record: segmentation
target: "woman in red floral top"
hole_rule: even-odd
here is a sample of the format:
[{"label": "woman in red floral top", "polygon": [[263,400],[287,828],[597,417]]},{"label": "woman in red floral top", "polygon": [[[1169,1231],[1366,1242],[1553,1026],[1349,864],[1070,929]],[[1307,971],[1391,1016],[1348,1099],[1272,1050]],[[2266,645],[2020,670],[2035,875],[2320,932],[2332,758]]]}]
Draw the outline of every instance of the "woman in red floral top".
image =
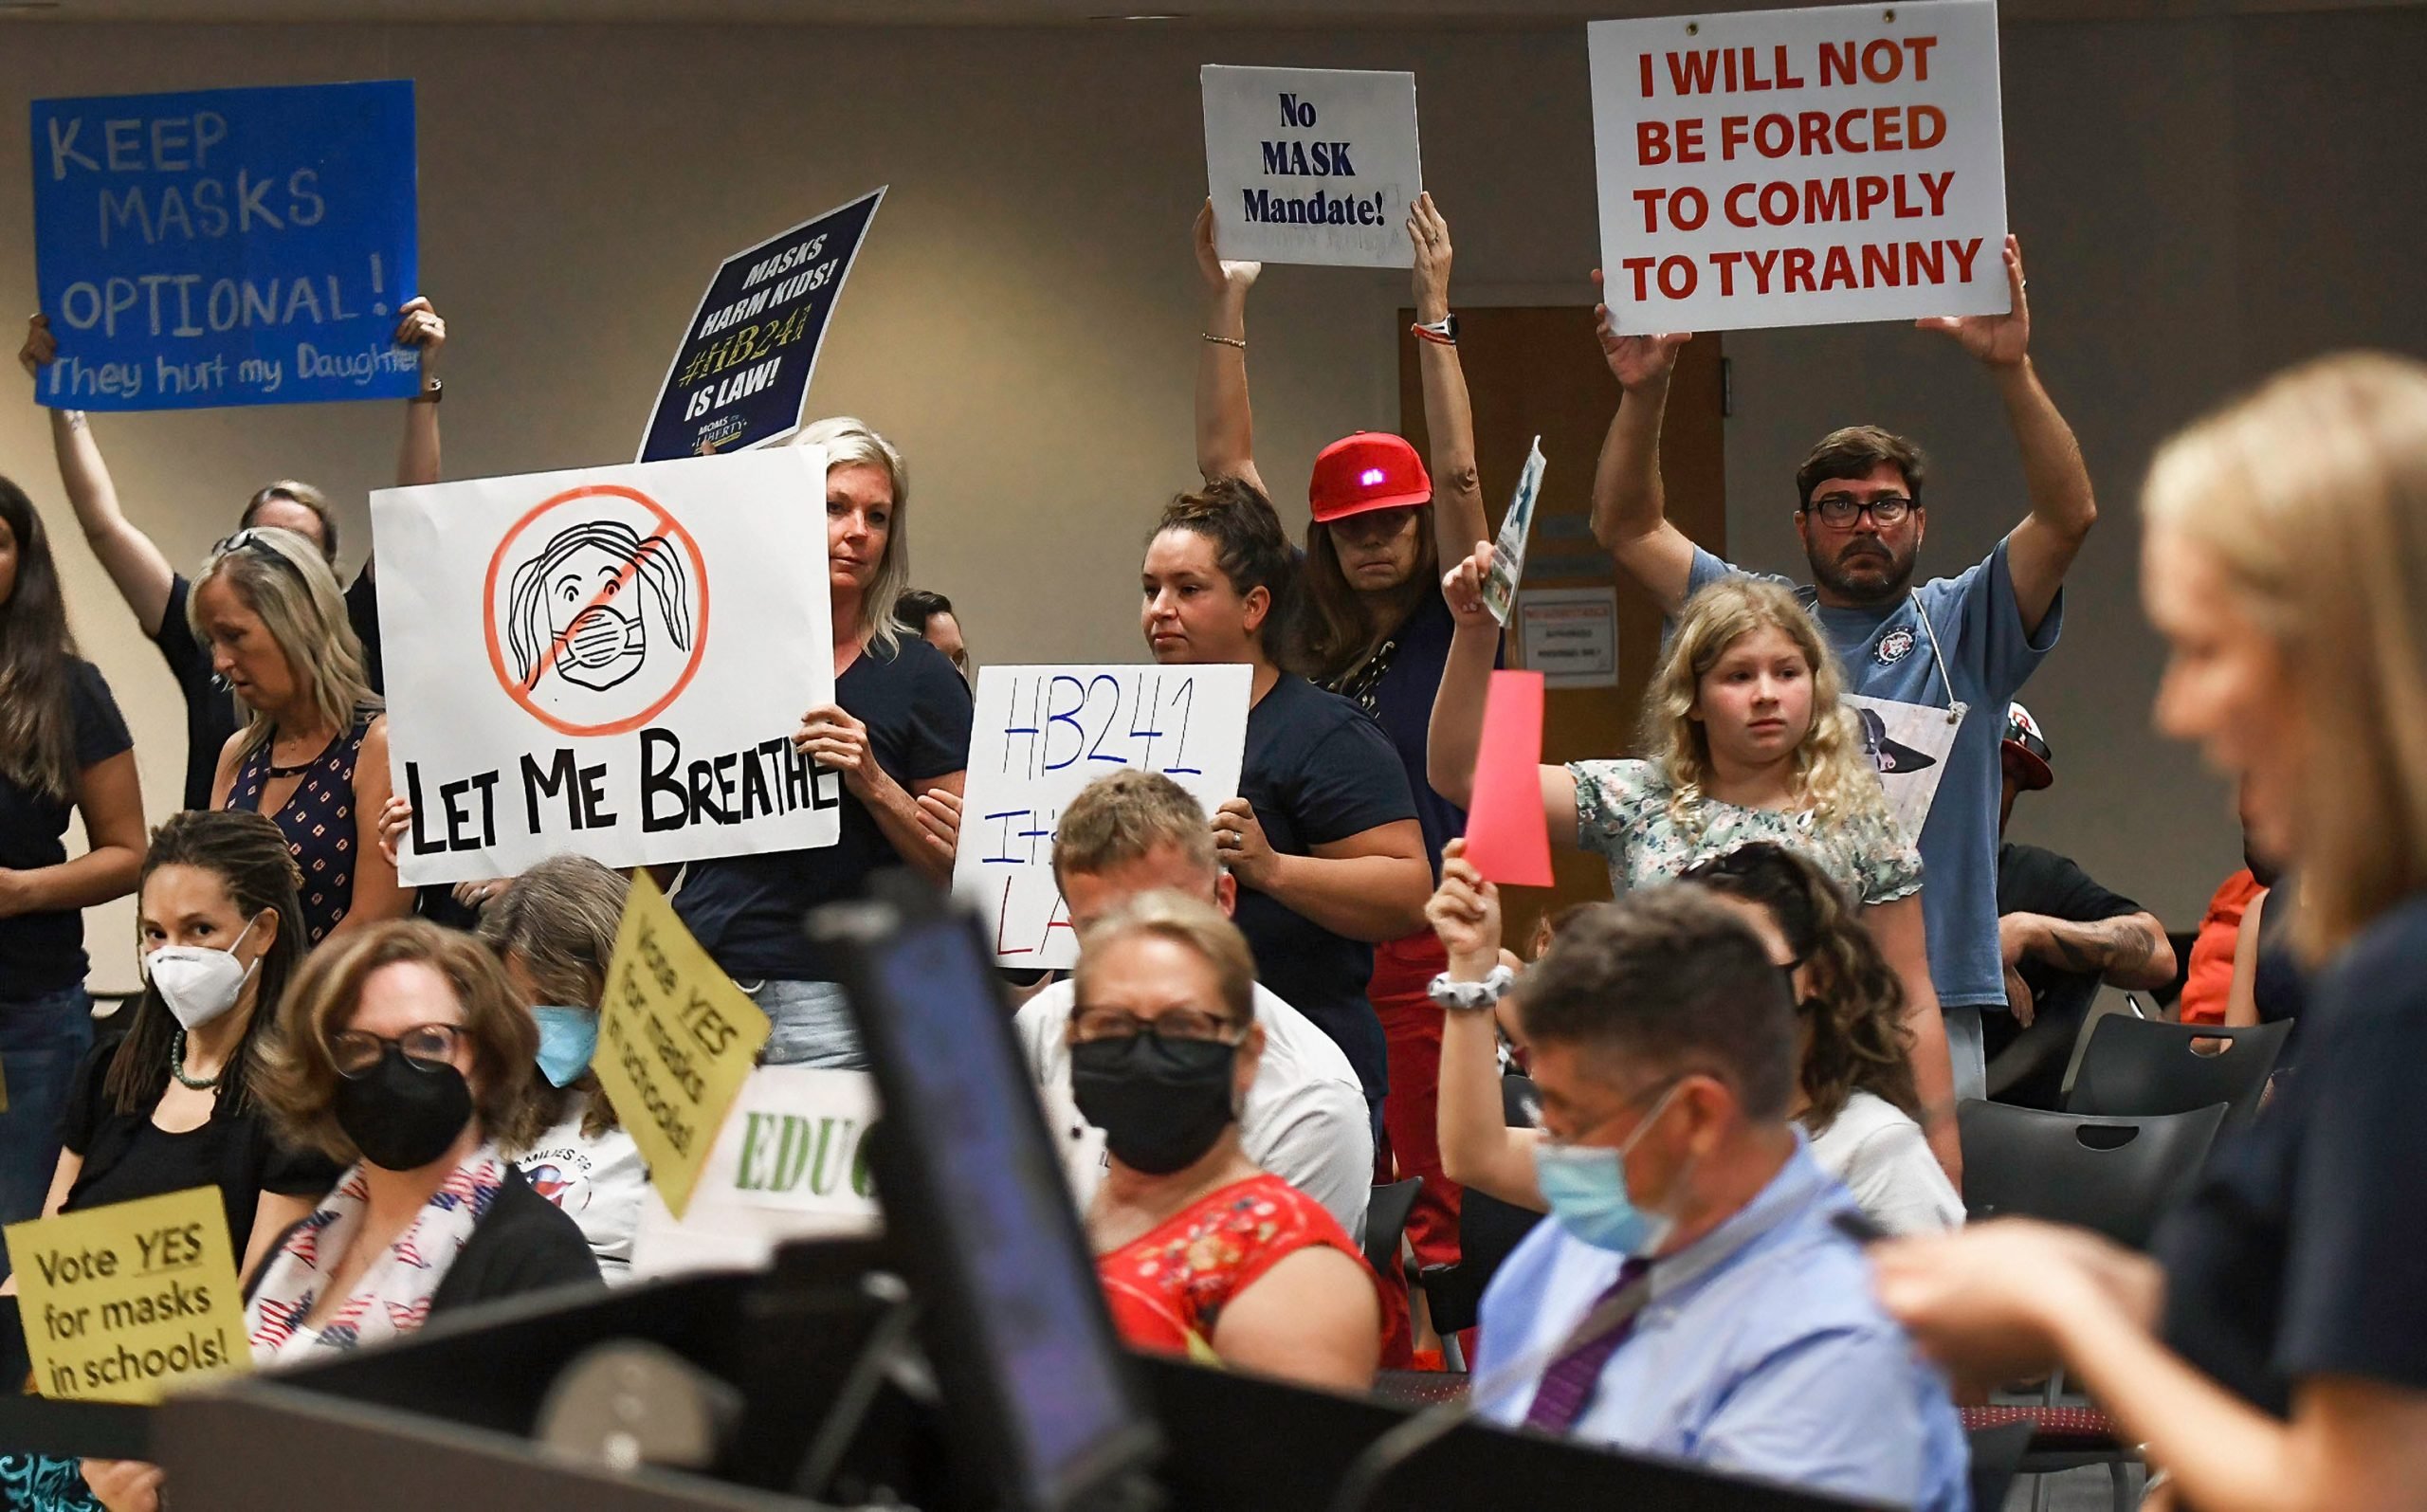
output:
[{"label": "woman in red floral top", "polygon": [[1371,1383],[1383,1336],[1383,1290],[1349,1235],[1320,1205],[1254,1165],[1242,1151],[1235,1113],[1254,1077],[1265,1036],[1252,1012],[1252,957],[1233,924],[1212,905],[1178,893],[1144,893],[1093,925],[1085,935],[1068,1032],[1073,1096],[1082,1114],[1105,1132],[1109,1169],[1086,1216],[1112,1315],[1128,1343],[1316,1385],[1361,1391]]}]

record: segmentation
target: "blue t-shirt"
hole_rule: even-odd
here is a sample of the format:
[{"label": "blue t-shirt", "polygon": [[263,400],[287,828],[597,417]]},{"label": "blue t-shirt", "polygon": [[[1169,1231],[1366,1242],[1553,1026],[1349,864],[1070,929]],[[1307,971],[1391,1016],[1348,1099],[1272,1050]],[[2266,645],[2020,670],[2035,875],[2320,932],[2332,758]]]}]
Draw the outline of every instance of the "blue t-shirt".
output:
[{"label": "blue t-shirt", "polygon": [[[1401,761],[1376,723],[1346,700],[1286,672],[1249,714],[1240,787],[1275,853],[1301,856],[1382,825],[1417,817]],[[1372,970],[1372,946],[1333,933],[1261,892],[1240,885],[1234,919],[1252,948],[1261,983],[1322,1028],[1345,1052],[1369,1100],[1388,1090],[1383,1028],[1365,992]]]},{"label": "blue t-shirt", "polygon": [[[1925,874],[1923,900],[1932,979],[1943,1006],[2001,1006],[2006,1002],[1995,896],[2003,769],[2000,751],[2007,706],[2059,637],[2063,604],[2060,591],[2035,634],[2026,630],[2016,600],[2004,540],[1986,558],[1957,577],[1933,579],[1885,610],[1818,607],[1813,589],[1797,590],[1843,665],[1849,692],[1945,709],[1953,699],[1968,705],[1918,844]],[[1697,547],[1688,582],[1689,594],[1738,569]],[[1925,611],[1946,663],[1943,671],[1919,616]]]},{"label": "blue t-shirt", "polygon": [[[802,924],[806,912],[821,904],[860,896],[869,873],[903,863],[868,811],[830,770],[813,768],[812,788],[818,798],[840,794],[840,837],[832,847],[732,857],[692,864],[673,902],[677,914],[721,968],[739,980],[812,980],[818,974]],[[966,769],[973,711],[971,690],[948,660],[922,639],[905,633],[890,657],[871,644],[835,682],[835,703],[865,723],[878,766],[903,787]]]},{"label": "blue t-shirt", "polygon": [[1443,847],[1464,834],[1466,811],[1432,788],[1428,775],[1429,724],[1456,625],[1443,597],[1430,592],[1390,636],[1376,658],[1384,664],[1378,677],[1353,676],[1334,687],[1376,720],[1396,752],[1409,782],[1429,861],[1437,881]]}]

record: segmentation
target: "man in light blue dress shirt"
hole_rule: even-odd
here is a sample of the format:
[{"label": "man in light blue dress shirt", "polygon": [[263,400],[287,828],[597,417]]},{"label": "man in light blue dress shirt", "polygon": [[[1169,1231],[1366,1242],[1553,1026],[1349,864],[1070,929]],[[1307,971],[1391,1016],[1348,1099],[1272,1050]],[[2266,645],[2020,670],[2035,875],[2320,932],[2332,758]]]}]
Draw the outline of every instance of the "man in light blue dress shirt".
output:
[{"label": "man in light blue dress shirt", "polygon": [[[1965,1440],[1943,1380],[1874,1303],[1866,1258],[1835,1220],[1858,1211],[1850,1195],[1819,1168],[1788,1116],[1796,1072],[1796,1024],[1786,985],[1747,926],[1702,888],[1678,884],[1632,895],[1574,920],[1521,984],[1519,1006],[1543,1105],[1538,1172],[1555,1221],[1538,1226],[1496,1274],[1482,1303],[1477,1409],[1487,1419],[1868,1502],[1949,1512],[1967,1507]],[[1569,1338],[1598,1304],[1648,1274],[1648,1302],[1598,1339]]]}]

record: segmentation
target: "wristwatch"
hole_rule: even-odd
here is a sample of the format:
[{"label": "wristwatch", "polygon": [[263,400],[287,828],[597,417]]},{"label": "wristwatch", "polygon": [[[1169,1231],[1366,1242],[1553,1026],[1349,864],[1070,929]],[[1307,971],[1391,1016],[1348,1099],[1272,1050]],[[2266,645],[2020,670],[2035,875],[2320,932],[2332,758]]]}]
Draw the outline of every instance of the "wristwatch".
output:
[{"label": "wristwatch", "polygon": [[435,377],[426,379],[420,392],[411,396],[409,402],[422,404],[437,404],[443,401],[443,381]]},{"label": "wristwatch", "polygon": [[1474,1012],[1491,1010],[1513,986],[1517,975],[1505,964],[1496,965],[1481,981],[1455,981],[1445,971],[1432,978],[1428,987],[1428,994],[1432,1003],[1448,1011]]},{"label": "wristwatch", "polygon": [[1421,337],[1442,344],[1455,346],[1459,334],[1459,322],[1456,315],[1452,313],[1434,322],[1416,321],[1411,327],[1412,333]]}]

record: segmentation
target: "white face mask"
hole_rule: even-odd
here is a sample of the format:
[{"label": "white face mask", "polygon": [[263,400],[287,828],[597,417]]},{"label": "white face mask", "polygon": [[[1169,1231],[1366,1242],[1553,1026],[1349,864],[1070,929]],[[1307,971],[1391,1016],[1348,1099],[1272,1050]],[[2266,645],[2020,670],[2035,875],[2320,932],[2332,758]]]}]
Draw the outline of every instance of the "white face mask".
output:
[{"label": "white face mask", "polygon": [[[192,1030],[224,1014],[235,1005],[260,959],[247,964],[238,961],[231,947],[226,950],[196,946],[169,945],[155,949],[143,961],[146,977],[185,1030]],[[249,920],[234,943],[241,944],[252,926]]]}]

